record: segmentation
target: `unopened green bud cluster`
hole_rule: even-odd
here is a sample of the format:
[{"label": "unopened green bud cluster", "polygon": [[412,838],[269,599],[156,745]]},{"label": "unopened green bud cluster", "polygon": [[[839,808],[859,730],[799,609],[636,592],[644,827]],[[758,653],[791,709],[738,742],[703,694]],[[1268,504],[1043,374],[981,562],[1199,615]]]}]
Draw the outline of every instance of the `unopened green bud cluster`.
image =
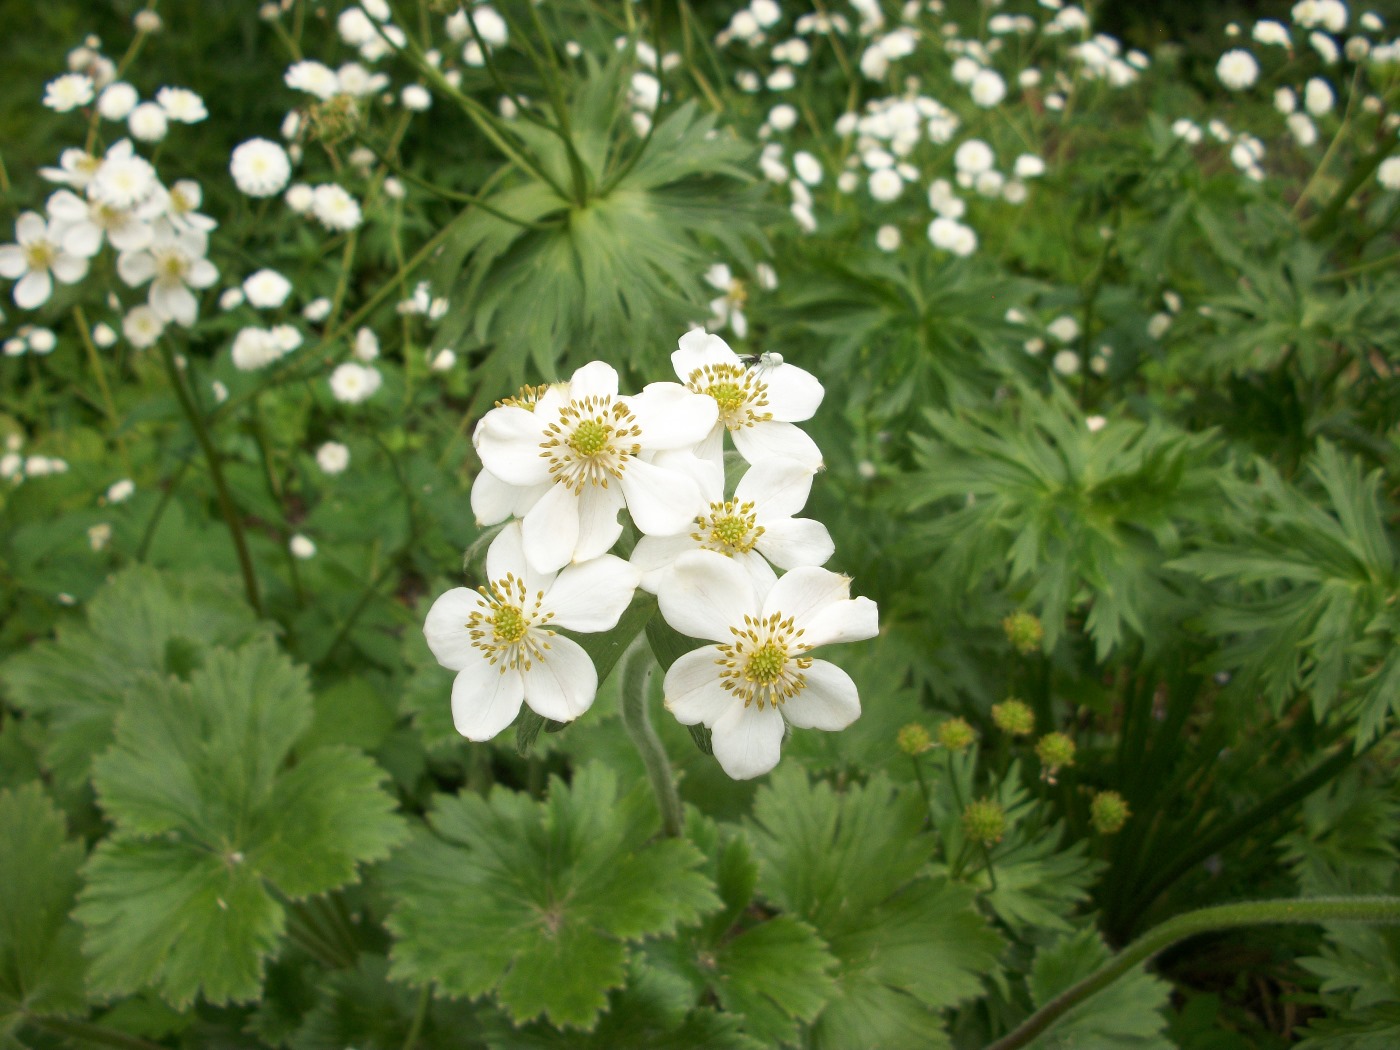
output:
[{"label": "unopened green bud cluster", "polygon": [[1113,834],[1121,830],[1131,814],[1127,803],[1119,793],[1114,791],[1104,791],[1095,794],[1091,802],[1090,815],[1092,825],[1100,834]]},{"label": "unopened green bud cluster", "polygon": [[1028,705],[1013,697],[1003,702],[993,705],[991,709],[991,717],[997,728],[1011,736],[1025,736],[1031,734],[1035,727],[1034,714]]},{"label": "unopened green bud cluster", "polygon": [[1001,841],[1006,829],[1006,813],[1002,806],[994,799],[982,799],[971,802],[965,809],[963,815],[963,829],[968,838],[981,844],[988,845]]},{"label": "unopened green bud cluster", "polygon": [[1073,740],[1062,732],[1054,732],[1045,735],[1037,742],[1035,750],[1047,776],[1053,776],[1059,769],[1073,765],[1076,751],[1076,746]]},{"label": "unopened green bud cluster", "polygon": [[958,753],[964,751],[972,745],[976,739],[975,731],[967,721],[961,718],[953,718],[940,724],[937,731],[938,744],[951,752]]},{"label": "unopened green bud cluster", "polygon": [[1040,620],[1033,614],[1019,609],[1003,619],[1002,625],[1008,640],[1017,651],[1024,655],[1030,655],[1040,650],[1044,637],[1044,628]]},{"label": "unopened green bud cluster", "polygon": [[928,730],[923,726],[917,723],[910,723],[899,730],[896,739],[898,749],[905,754],[912,756],[916,756],[930,750],[934,745]]}]

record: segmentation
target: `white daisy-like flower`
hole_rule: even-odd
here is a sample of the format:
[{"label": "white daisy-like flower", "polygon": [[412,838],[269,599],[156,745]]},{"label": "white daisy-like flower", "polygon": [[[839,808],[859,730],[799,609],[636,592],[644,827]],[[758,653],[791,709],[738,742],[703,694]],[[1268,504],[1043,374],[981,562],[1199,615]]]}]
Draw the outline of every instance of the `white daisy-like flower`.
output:
[{"label": "white daisy-like flower", "polygon": [[714,755],[728,776],[745,780],[767,773],[778,763],[785,725],[831,731],[845,728],[861,714],[856,684],[838,666],[808,655],[820,645],[867,639],[878,633],[878,609],[869,598],[849,598],[850,579],[819,567],[794,568],[764,590],[734,560],[704,549],[680,556],[658,594],[665,621],[682,634],[717,642],[676,659],[664,679],[665,706],[683,725],[703,724],[710,728]]},{"label": "white daisy-like flower", "polygon": [[697,328],[681,337],[678,350],[670,356],[677,375],[691,391],[709,396],[718,407],[718,417],[694,452],[723,471],[723,434],[727,429],[740,455],[752,465],[771,460],[790,461],[813,473],[822,467],[821,449],[794,423],[811,418],[819,406],[825,391],[818,380],[805,370],[784,362],[748,367],[723,339]]},{"label": "white daisy-like flower", "polygon": [[311,212],[316,219],[329,229],[336,231],[349,231],[359,226],[362,220],[362,212],[359,204],[354,197],[338,184],[329,183],[315,187],[311,205]]},{"label": "white daisy-like flower", "polygon": [[303,560],[313,558],[317,552],[316,544],[309,538],[302,534],[295,534],[289,540],[288,547],[293,556]]},{"label": "white daisy-like flower", "polygon": [[961,173],[975,176],[982,172],[990,170],[995,166],[995,156],[991,148],[985,141],[978,139],[969,139],[960,144],[954,155],[954,167]]},{"label": "white daisy-like flower", "polygon": [[759,589],[769,587],[776,578],[772,566],[784,569],[825,564],[835,550],[828,529],[819,521],[793,517],[803,508],[810,493],[813,475],[794,463],[775,461],[752,466],[738,483],[732,499],[723,500],[722,479],[717,471],[697,475],[709,505],[695,520],[693,531],[671,537],[640,537],[630,560],[642,573],[642,588],[656,594],[668,569],[682,554],[696,549],[711,550],[731,558],[748,572]]},{"label": "white daisy-like flower", "polygon": [[184,88],[167,86],[157,90],[156,102],[165,113],[169,120],[187,124],[200,122],[208,118],[208,111],[202,98],[194,91]]},{"label": "white daisy-like flower", "polygon": [[142,250],[151,244],[154,234],[149,215],[135,209],[118,208],[96,199],[84,199],[65,189],[53,193],[46,203],[46,209],[51,218],[63,224],[65,228],[61,245],[67,252],[86,258],[98,255],[105,238],[118,252]]},{"label": "white daisy-like flower", "polygon": [[538,572],[553,572],[572,562],[586,561],[611,549],[623,530],[617,514],[626,506],[638,530],[647,535],[673,535],[688,529],[705,501],[691,472],[659,455],[649,460],[649,454],[688,449],[705,439],[717,422],[717,404],[675,383],[653,383],[637,396],[619,396],[617,371],[605,362],[595,361],[576,370],[568,383],[522,392],[525,396],[504,401],[481,418],[473,439],[488,475],[504,489],[485,481],[482,493],[473,490],[472,505],[485,524],[504,520],[521,502],[512,490],[529,490],[538,497],[523,516],[525,551]]},{"label": "white daisy-like flower", "polygon": [[438,598],[425,618],[424,635],[438,663],[457,673],[452,690],[452,711],[456,730],[471,741],[489,740],[512,723],[524,704],[543,717],[560,722],[572,721],[590,708],[596,696],[598,675],[588,654],[578,643],[556,632],[556,627],[590,634],[614,628],[633,597],[639,573],[620,558],[605,554],[552,573],[537,572],[526,557],[522,525],[513,522],[500,533],[487,552],[487,584],[476,590],[455,587]]},{"label": "white daisy-like flower", "polygon": [[212,218],[199,212],[198,209],[202,201],[202,190],[199,184],[193,180],[179,180],[173,185],[165,196],[165,218],[178,230],[190,229],[207,233],[217,227],[217,222]]},{"label": "white daisy-like flower", "polygon": [[344,444],[333,441],[329,441],[322,444],[315,453],[316,462],[321,471],[328,475],[337,475],[344,472],[348,467],[350,460],[350,451]]},{"label": "white daisy-like flower", "polygon": [[976,233],[972,228],[952,218],[945,216],[939,216],[930,222],[927,232],[928,238],[935,247],[949,252],[959,257],[967,257],[974,253],[978,244]]},{"label": "white daisy-like flower", "polygon": [[339,80],[335,71],[321,62],[310,60],[303,60],[295,63],[285,71],[284,80],[288,87],[308,93],[323,101],[329,100],[340,91]]},{"label": "white daisy-like flower", "polygon": [[100,159],[80,148],[69,148],[62,151],[58,167],[42,167],[39,174],[48,181],[73,187],[75,189],[85,189],[92,180],[101,163]]},{"label": "white daisy-like flower", "polygon": [[96,164],[87,187],[88,196],[111,206],[122,209],[135,208],[159,193],[160,185],[155,169],[147,160],[136,153],[130,140],[122,139],[110,147],[100,162]]},{"label": "white daisy-like flower", "polygon": [[194,230],[176,231],[169,223],[158,223],[151,244],[144,250],[120,253],[117,262],[118,274],[126,284],[134,288],[151,281],[147,303],[164,320],[188,327],[194,324],[198,311],[198,299],[190,289],[206,289],[218,280],[218,269],[206,257],[208,242],[206,234]]},{"label": "white daisy-like flower", "polygon": [[279,193],[286,185],[290,177],[291,167],[287,152],[278,144],[267,139],[255,138],[242,143],[231,154],[230,171],[239,190],[250,197],[266,197]]},{"label": "white daisy-like flower", "polygon": [[97,108],[100,115],[105,119],[111,121],[125,120],[139,102],[139,94],[133,85],[119,81],[108,85],[98,97]]},{"label": "white daisy-like flower", "polygon": [[292,283],[281,274],[271,269],[264,268],[250,275],[243,283],[242,288],[248,302],[255,308],[268,309],[282,307],[292,289]]},{"label": "white daisy-like flower", "polygon": [[153,102],[145,102],[136,106],[127,117],[128,129],[133,137],[144,142],[158,142],[164,139],[168,130],[169,119],[165,109]]},{"label": "white daisy-like flower", "polygon": [[1378,181],[1384,189],[1392,191],[1400,190],[1400,157],[1388,157],[1380,163],[1375,174]]},{"label": "white daisy-like flower", "polygon": [[55,78],[46,85],[43,104],[57,112],[67,112],[91,102],[94,98],[95,90],[92,78],[85,74],[77,73],[68,73]]},{"label": "white daisy-like flower", "polygon": [[239,371],[255,371],[270,365],[282,356],[280,348],[270,332],[256,326],[248,326],[239,330],[234,340],[230,351],[232,363]]},{"label": "white daisy-like flower", "polygon": [[155,344],[163,332],[166,323],[153,309],[143,304],[135,307],[125,315],[122,325],[123,334],[131,345],[138,349],[146,349]]},{"label": "white daisy-like flower", "polygon": [[1005,98],[1007,91],[1005,81],[996,71],[989,69],[980,69],[971,80],[969,87],[970,96],[975,104],[983,108],[990,108],[995,106]]},{"label": "white daisy-like flower", "polygon": [[1047,333],[1060,342],[1068,343],[1077,339],[1080,333],[1080,326],[1075,318],[1066,314],[1056,318],[1047,325]]},{"label": "white daisy-like flower", "polygon": [[24,309],[35,309],[51,297],[54,279],[69,285],[82,279],[88,271],[88,259],[65,250],[62,242],[67,229],[59,220],[48,222],[36,212],[26,211],[18,217],[15,227],[16,243],[0,246],[0,277],[17,280],[12,293],[15,304]]},{"label": "white daisy-like flower", "polygon": [[124,502],[130,498],[135,492],[135,484],[130,478],[124,478],[115,482],[106,490],[105,497],[108,503],[116,504]]},{"label": "white daisy-like flower", "polygon": [[902,236],[898,227],[888,224],[878,227],[876,234],[876,243],[878,248],[885,252],[893,252],[899,249],[902,243]]},{"label": "white daisy-like flower", "polygon": [[1216,66],[1217,77],[1226,88],[1237,91],[1247,89],[1257,81],[1259,74],[1259,67],[1257,62],[1249,52],[1242,49],[1233,49],[1223,53]]},{"label": "white daisy-like flower", "polygon": [[705,281],[712,287],[725,293],[710,302],[711,316],[710,326],[716,328],[730,327],[738,338],[742,339],[746,337],[748,329],[744,308],[747,302],[747,291],[744,282],[733,275],[729,267],[722,262],[710,266],[705,275]]},{"label": "white daisy-like flower", "polygon": [[382,377],[376,369],[354,362],[344,362],[331,373],[329,384],[333,395],[340,403],[353,404],[363,402],[373,395],[379,388],[382,382]]}]

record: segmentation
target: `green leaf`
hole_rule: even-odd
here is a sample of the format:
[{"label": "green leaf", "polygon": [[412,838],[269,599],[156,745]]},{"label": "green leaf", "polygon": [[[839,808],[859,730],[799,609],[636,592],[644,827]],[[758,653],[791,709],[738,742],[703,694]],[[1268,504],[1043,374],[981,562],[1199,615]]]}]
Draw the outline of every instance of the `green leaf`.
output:
[{"label": "green leaf", "polygon": [[138,683],[116,724],[114,745],[94,765],[98,800],[117,830],[94,854],[77,916],[87,926],[93,988],[109,995],[133,991],[150,982],[172,1005],[185,1006],[198,992],[214,1003],[257,997],[266,956],[276,947],[285,921],[279,898],[299,898],[333,889],[354,880],[358,863],[384,858],[405,833],[391,797],[378,787],[384,774],[366,757],[343,747],[314,748],[287,769],[288,756],[310,724],[312,703],[303,672],[269,642],[259,641],[236,651],[212,650],[188,683],[151,676]]},{"label": "green leaf", "polygon": [[914,791],[897,789],[881,776],[837,794],[827,783],[810,784],[802,772],[784,769],[759,794],[755,807],[755,845],[763,863],[760,891],[813,926],[837,960],[835,994],[812,1028],[813,1045],[838,1050],[854,1046],[907,1047],[940,1045],[943,1027],[938,1011],[978,993],[981,975],[993,967],[1001,943],[975,908],[972,889],[920,874],[934,847],[932,837],[923,831],[924,805]]},{"label": "green leaf", "polygon": [[[1168,1004],[1170,985],[1139,967],[1073,1008],[1054,1025],[1029,1045],[1040,1050],[1068,1050],[1089,1046],[1106,1046],[1152,1050],[1172,1050],[1174,1044],[1164,1035],[1165,1021],[1162,1011]],[[1111,957],[1095,928],[1089,927],[1037,951],[1028,977],[1033,1003],[1038,1008],[1075,983],[1093,973]]]},{"label": "green leaf", "polygon": [[68,916],[79,887],[78,869],[84,859],[81,843],[67,841],[64,818],[36,782],[0,794],[0,1039],[13,1032],[26,1013],[41,1016],[69,1016],[85,1011],[84,962],[80,952],[81,929]]},{"label": "green leaf", "polygon": [[87,777],[92,758],[111,740],[111,726],[127,689],[143,674],[187,676],[202,661],[205,648],[212,645],[236,645],[253,638],[271,636],[273,625],[257,621],[234,580],[210,573],[170,576],[145,566],[133,566],[115,575],[88,603],[86,622],[62,625],[55,640],[40,643],[0,665],[0,680],[17,706],[48,721],[49,735],[42,759],[62,786],[73,789]]},{"label": "green leaf", "polygon": [[398,939],[392,952],[394,978],[419,983],[435,982],[449,994],[477,997],[490,992],[517,1024],[544,1015],[555,1026],[589,1029],[595,1025],[610,991],[624,984],[629,942],[673,931],[679,923],[692,923],[719,904],[699,867],[702,855],[686,840],[647,841],[657,828],[656,811],[643,783],[619,799],[614,774],[594,764],[578,772],[570,786],[553,779],[545,804],[498,788],[486,799],[467,794],[441,800],[429,819],[433,834],[421,833],[386,866],[385,876],[395,903],[387,923]]}]

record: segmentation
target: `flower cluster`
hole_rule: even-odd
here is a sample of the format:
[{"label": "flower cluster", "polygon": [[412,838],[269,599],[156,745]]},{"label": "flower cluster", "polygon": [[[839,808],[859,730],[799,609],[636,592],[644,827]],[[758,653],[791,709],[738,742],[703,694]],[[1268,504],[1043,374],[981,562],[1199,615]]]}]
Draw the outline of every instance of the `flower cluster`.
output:
[{"label": "flower cluster", "polygon": [[[861,713],[856,687],[842,669],[809,654],[822,644],[871,638],[878,630],[877,606],[868,599],[849,597],[849,579],[821,567],[835,550],[822,523],[798,517],[823,458],[815,443],[795,424],[814,415],[824,393],[817,379],[772,353],[751,361],[739,357],[721,338],[697,329],[682,337],[672,360],[679,382],[654,382],[635,395],[620,394],[617,371],[603,361],[584,365],[567,382],[524,389],[484,415],[473,437],[483,466],[472,489],[472,507],[482,525],[508,522],[488,549],[485,586],[449,590],[426,616],[425,635],[440,664],[458,672],[452,695],[454,723],[469,740],[488,740],[514,721],[523,704],[550,720],[570,721],[591,707],[599,682],[584,648],[557,631],[598,632],[614,628],[639,588],[655,594],[664,620],[682,635],[715,643],[678,658],[665,677],[666,706],[681,723],[709,727],[715,756],[730,777],[758,777],[776,766],[786,725],[836,731]],[[748,468],[726,496],[725,434]],[[623,510],[639,536],[627,561],[610,553],[624,534]]]}]

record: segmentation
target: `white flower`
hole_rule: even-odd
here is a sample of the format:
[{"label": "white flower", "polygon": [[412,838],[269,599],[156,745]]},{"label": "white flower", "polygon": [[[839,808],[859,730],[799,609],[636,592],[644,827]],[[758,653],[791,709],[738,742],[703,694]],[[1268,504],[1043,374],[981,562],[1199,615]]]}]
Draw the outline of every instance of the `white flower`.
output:
[{"label": "white flower", "polygon": [[970,95],[975,104],[983,108],[992,108],[1005,98],[1006,90],[1005,80],[995,71],[990,69],[980,69],[970,83]]},{"label": "white flower", "polygon": [[786,103],[782,103],[772,108],[769,113],[768,120],[769,125],[776,131],[787,131],[796,124],[798,117],[798,112],[796,108]]},{"label": "white flower", "polygon": [[1061,315],[1047,325],[1047,332],[1059,342],[1067,343],[1077,339],[1080,333],[1080,327],[1076,319],[1069,315]]},{"label": "white flower", "polygon": [[881,202],[892,202],[901,195],[904,184],[903,180],[894,168],[881,168],[872,172],[868,179],[867,186],[871,196],[875,200]]},{"label": "white flower", "polygon": [[372,396],[381,385],[382,377],[376,369],[353,362],[345,362],[338,366],[330,375],[329,382],[333,396],[340,402],[351,404],[362,402]]},{"label": "white flower", "polygon": [[128,127],[133,137],[144,142],[158,142],[166,136],[168,128],[168,118],[164,109],[152,102],[145,102],[135,107],[127,117]]},{"label": "white flower", "polygon": [[308,559],[315,556],[317,550],[314,542],[302,534],[295,534],[290,539],[288,545],[290,552],[299,559]]},{"label": "white flower", "polygon": [[52,294],[54,278],[68,285],[83,279],[88,269],[88,259],[67,252],[61,244],[66,230],[59,221],[47,222],[37,212],[27,211],[18,216],[15,227],[16,243],[0,246],[0,277],[17,280],[12,293],[15,303],[23,309],[34,309],[46,302]]},{"label": "white flower", "polygon": [[794,171],[802,182],[809,186],[816,186],[821,182],[823,173],[820,162],[810,153],[806,151],[797,151],[792,158]]},{"label": "white flower", "polygon": [[233,364],[239,371],[255,371],[265,367],[279,359],[283,354],[268,330],[252,326],[241,328],[235,337],[230,353]]},{"label": "white flower", "polygon": [[1057,352],[1052,359],[1052,366],[1056,372],[1067,377],[1076,374],[1080,369],[1081,362],[1078,354],[1074,350],[1064,349]]},{"label": "white flower", "polygon": [[370,327],[361,327],[356,332],[353,343],[352,350],[353,357],[362,362],[367,363],[379,358],[380,353],[380,343],[378,337]]},{"label": "white flower", "polygon": [[1254,85],[1260,72],[1258,64],[1250,53],[1242,49],[1233,49],[1224,53],[1219,60],[1216,67],[1217,76],[1225,87],[1231,90],[1242,90]]},{"label": "white flower", "polygon": [[1017,177],[1023,179],[1039,177],[1046,171],[1044,160],[1034,154],[1021,154],[1015,159],[1013,171]]},{"label": "white flower", "polygon": [[876,233],[876,244],[879,249],[886,252],[894,252],[901,246],[902,238],[899,227],[887,224],[879,227]]},{"label": "white flower", "polygon": [[286,151],[277,143],[261,138],[253,138],[235,148],[231,156],[230,171],[239,190],[250,197],[266,197],[279,193],[286,185],[290,177],[291,167]]},{"label": "white flower", "polygon": [[122,139],[109,148],[100,163],[96,164],[87,188],[89,197],[116,208],[134,208],[153,198],[159,191],[160,185],[154,167],[144,158],[135,153],[130,140]]},{"label": "white flower", "polygon": [[45,204],[51,219],[62,223],[64,228],[62,246],[66,252],[89,259],[100,251],[105,237],[118,252],[139,250],[150,245],[154,234],[153,228],[138,211],[118,208],[96,199],[86,200],[66,189],[55,192]]},{"label": "white flower", "polygon": [[1292,44],[1289,29],[1283,24],[1275,20],[1261,20],[1254,25],[1252,35],[1255,42],[1266,45],[1291,48]]},{"label": "white flower", "polygon": [[1335,103],[1335,96],[1333,90],[1327,81],[1319,77],[1312,77],[1306,83],[1304,93],[1304,107],[1313,117],[1321,117],[1331,112]]},{"label": "white flower", "polygon": [[295,63],[286,70],[284,80],[288,87],[311,94],[323,101],[327,101],[340,91],[340,85],[336,72],[324,64],[313,60],[303,60]]},{"label": "white flower", "polygon": [[457,587],[440,596],[427,614],[423,632],[433,654],[442,666],[457,672],[452,691],[453,720],[458,732],[472,741],[490,740],[514,721],[524,703],[544,718],[567,723],[587,711],[594,701],[598,683],[596,670],[583,648],[553,628],[592,633],[614,628],[631,600],[639,578],[636,570],[616,557],[606,554],[555,572],[538,573],[526,558],[522,526],[511,522],[492,543],[487,555],[487,584],[476,591]]},{"label": "white flower", "polygon": [[1316,143],[1318,136],[1316,125],[1306,113],[1291,113],[1286,118],[1286,123],[1290,132],[1294,137],[1299,146],[1310,147]]},{"label": "white flower", "polygon": [[954,153],[954,166],[960,172],[973,175],[992,169],[995,164],[995,157],[990,145],[979,139],[969,139],[962,143]]},{"label": "white flower", "polygon": [[192,180],[179,180],[174,184],[166,195],[165,206],[165,217],[178,230],[198,230],[206,233],[216,228],[217,222],[208,216],[197,212],[202,200],[202,190],[198,183]]},{"label": "white flower", "polygon": [[146,305],[138,305],[125,315],[122,326],[123,333],[132,346],[138,349],[144,349],[154,345],[164,331],[165,321],[152,309]]},{"label": "white flower", "polygon": [[536,500],[523,517],[525,551],[533,568],[541,572],[554,572],[568,563],[588,560],[611,549],[623,530],[617,514],[626,506],[638,530],[647,535],[674,535],[687,529],[703,504],[702,490],[686,467],[669,462],[664,453],[697,446],[716,425],[717,404],[675,383],[653,383],[637,396],[619,396],[617,372],[605,362],[595,361],[576,370],[570,381],[500,403],[480,420],[473,439],[488,474],[507,487],[473,491],[473,506],[486,524],[502,520],[521,505],[511,490],[527,489]]},{"label": "white flower", "polygon": [[793,461],[811,473],[822,467],[822,454],[813,440],[794,423],[811,418],[825,394],[818,379],[802,369],[787,363],[749,368],[721,337],[696,329],[679,338],[679,349],[670,356],[677,375],[691,391],[711,397],[718,408],[718,416],[695,452],[722,471],[724,431],[728,430],[739,454],[752,465],[771,460]]},{"label": "white flower", "polygon": [[314,217],[329,229],[337,231],[349,231],[360,225],[362,218],[360,206],[354,197],[338,184],[330,183],[315,187],[310,210]]},{"label": "white flower", "polygon": [[59,167],[45,167],[40,169],[40,175],[48,181],[71,186],[76,189],[83,189],[89,185],[101,162],[98,158],[79,148],[70,148],[62,151],[59,162]]},{"label": "white flower", "polygon": [[322,472],[328,475],[337,475],[345,471],[348,467],[350,459],[349,449],[343,443],[329,441],[322,444],[317,450],[315,454],[316,461]]},{"label": "white flower", "polygon": [[135,488],[134,482],[130,479],[122,479],[113,483],[107,490],[105,496],[109,503],[115,504],[124,502],[134,494]]},{"label": "white flower", "polygon": [[34,353],[44,355],[52,352],[56,346],[56,336],[52,330],[44,327],[34,327],[29,330],[27,337],[29,349]]},{"label": "white flower", "polygon": [[730,559],[708,550],[684,554],[670,571],[658,597],[665,620],[680,633],[717,642],[676,659],[664,679],[665,705],[683,725],[702,723],[711,729],[714,755],[728,776],[744,780],[769,772],[778,762],[785,725],[834,731],[845,728],[861,714],[856,684],[839,667],[807,655],[820,645],[872,638],[878,631],[878,607],[867,598],[850,598],[848,578],[815,566],[793,569],[766,589],[757,588],[752,578]]},{"label": "white flower", "polygon": [[454,351],[445,348],[430,356],[430,370],[437,372],[443,372],[450,371],[456,364],[457,358]]},{"label": "white flower", "polygon": [[58,112],[68,112],[78,107],[86,105],[94,99],[94,84],[92,78],[84,74],[76,73],[68,73],[55,78],[46,85],[43,104]]},{"label": "white flower", "polygon": [[941,216],[931,221],[927,232],[930,242],[936,247],[950,252],[960,257],[967,257],[975,251],[978,243],[975,231],[961,222],[951,218]]},{"label": "white flower", "polygon": [[114,329],[105,322],[100,322],[94,325],[91,333],[94,344],[101,348],[109,348],[115,344],[118,338]]},{"label": "white flower", "polygon": [[197,93],[185,88],[167,86],[157,90],[156,101],[169,119],[182,123],[197,123],[207,118],[208,112],[202,99]]},{"label": "white flower", "polygon": [[320,322],[329,316],[333,305],[330,299],[326,297],[319,297],[306,304],[302,311],[302,316],[307,320],[313,323]]},{"label": "white flower", "polygon": [[421,85],[415,84],[409,84],[402,88],[400,96],[401,104],[410,111],[419,112],[428,110],[432,104],[432,97],[429,91]]},{"label": "white flower", "polygon": [[208,236],[198,230],[177,231],[167,223],[157,225],[150,247],[140,251],[122,252],[117,259],[117,272],[126,284],[134,288],[150,280],[149,304],[164,321],[172,321],[187,327],[195,323],[199,302],[191,289],[206,289],[217,281],[219,271],[206,257]]},{"label": "white flower", "polygon": [[119,121],[125,119],[139,102],[138,92],[131,84],[119,81],[108,85],[98,98],[97,106],[99,114],[105,119],[111,121]]},{"label": "white flower", "polygon": [[253,273],[243,282],[242,289],[249,303],[256,308],[277,308],[283,305],[291,291],[292,286],[290,281],[278,272],[266,268]]},{"label": "white flower", "polygon": [[696,477],[706,477],[708,508],[694,519],[695,531],[667,537],[641,536],[630,559],[642,573],[642,588],[656,594],[669,567],[685,552],[698,549],[711,550],[731,558],[753,577],[757,587],[771,586],[775,576],[772,566],[784,569],[825,564],[835,549],[826,527],[818,521],[793,517],[805,504],[811,489],[813,475],[798,465],[780,460],[752,466],[738,483],[732,500],[723,500],[722,479],[717,472]]},{"label": "white flower", "polygon": [[748,329],[744,307],[747,301],[747,292],[743,281],[733,276],[728,265],[721,263],[710,266],[705,275],[706,282],[724,294],[710,302],[711,315],[710,326],[716,328],[731,327],[737,337],[741,339],[746,337]]},{"label": "white flower", "polygon": [[1393,191],[1400,190],[1400,157],[1387,157],[1379,164],[1376,174],[1377,179],[1383,188]]}]

